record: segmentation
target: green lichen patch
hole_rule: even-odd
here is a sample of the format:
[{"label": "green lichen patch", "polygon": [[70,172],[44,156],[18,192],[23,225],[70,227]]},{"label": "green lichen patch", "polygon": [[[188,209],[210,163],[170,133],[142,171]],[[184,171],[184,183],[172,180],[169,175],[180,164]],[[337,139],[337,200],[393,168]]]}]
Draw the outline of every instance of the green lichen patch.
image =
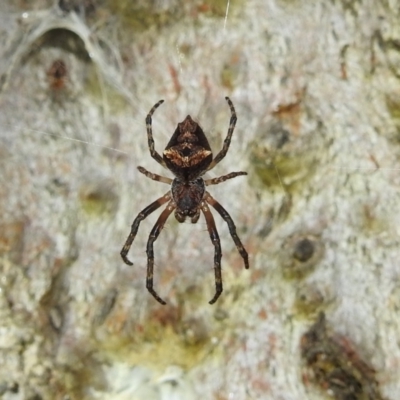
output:
[{"label": "green lichen patch", "polygon": [[95,100],[98,104],[102,106],[106,103],[108,110],[111,114],[117,115],[126,111],[128,104],[127,100],[116,87],[114,87],[107,83],[103,77],[99,68],[93,64],[87,66],[86,77],[84,84],[84,91]]},{"label": "green lichen patch", "polygon": [[400,123],[400,97],[396,96],[387,96],[386,99],[386,103],[387,109],[394,120]]},{"label": "green lichen patch", "polygon": [[111,214],[111,215],[115,213],[119,202],[119,198],[113,183],[110,179],[102,179],[98,180],[96,179],[91,181],[85,181],[81,186],[79,192],[79,197],[82,208],[87,214],[94,215],[101,215],[105,213]]},{"label": "green lichen patch", "polygon": [[317,315],[320,311],[324,309],[325,305],[325,300],[323,295],[320,290],[314,286],[307,284],[300,287],[296,292],[294,304],[294,310],[297,315],[308,317],[315,315]]},{"label": "green lichen patch", "polygon": [[134,2],[130,0],[107,0],[108,7],[113,15],[119,16],[125,29],[135,32],[143,32],[153,27],[160,28],[178,21],[182,18],[184,9],[177,4],[173,6],[165,5],[161,7],[156,6],[154,2],[148,2],[142,1]]},{"label": "green lichen patch", "polygon": [[[146,316],[132,325],[128,328],[129,315],[117,305],[104,322],[101,327],[96,327],[96,346],[100,354],[110,360],[122,362],[132,365],[138,365],[152,368],[156,365],[161,371],[171,365],[179,365],[185,369],[190,369],[199,363],[209,351],[211,345],[211,337],[208,326],[202,316],[184,316],[182,307],[178,306],[156,307],[148,311]],[[99,335],[102,330],[104,334]]]},{"label": "green lichen patch", "polygon": [[298,184],[302,184],[304,180],[311,177],[316,167],[316,161],[314,152],[309,150],[308,146],[298,137],[292,134],[292,132],[279,123],[274,123],[263,128],[257,136],[257,138],[250,146],[250,159],[255,173],[263,184],[267,186],[270,190],[276,188],[290,191],[295,190]]},{"label": "green lichen patch", "polygon": [[229,2],[229,10],[227,0],[206,0],[194,2],[189,2],[183,1],[173,2],[137,1],[133,2],[130,0],[106,0],[107,6],[111,13],[119,17],[125,30],[138,33],[147,31],[152,28],[158,30],[171,25],[176,24],[188,17],[195,20],[202,16],[213,18],[223,19],[227,13],[231,16],[237,6],[237,2]]},{"label": "green lichen patch", "polygon": [[235,84],[239,77],[241,61],[240,58],[241,58],[240,54],[235,50],[230,56],[226,62],[224,63],[223,67],[220,72],[220,81],[222,85],[226,88],[231,91],[235,86]]}]

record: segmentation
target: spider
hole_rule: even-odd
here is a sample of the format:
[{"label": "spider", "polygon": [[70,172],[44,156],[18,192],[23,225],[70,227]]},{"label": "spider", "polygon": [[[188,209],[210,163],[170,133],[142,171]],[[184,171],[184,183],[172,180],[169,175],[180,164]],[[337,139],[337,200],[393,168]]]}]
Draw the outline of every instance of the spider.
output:
[{"label": "spider", "polygon": [[148,145],[151,156],[160,164],[172,172],[175,177],[174,179],[169,178],[152,173],[139,165],[138,170],[147,177],[153,180],[171,185],[170,190],[163,196],[159,198],[141,211],[133,221],[130,233],[120,253],[124,262],[129,265],[133,265],[127,255],[139,228],[140,222],[161,206],[167,203],[150,233],[147,245],[147,273],[146,286],[148,290],[159,303],[165,305],[166,303],[153,288],[153,278],[154,256],[153,246],[161,231],[166,221],[173,211],[178,222],[182,223],[188,218],[195,224],[199,219],[201,211],[204,215],[210,238],[214,246],[215,295],[208,303],[214,304],[223,291],[221,268],[221,247],[220,240],[209,204],[213,207],[227,223],[232,238],[244,262],[245,268],[249,268],[248,254],[237,235],[235,225],[230,215],[218,201],[214,199],[206,189],[206,186],[218,184],[241,175],[247,175],[247,172],[234,172],[215,178],[203,180],[202,176],[216,166],[227,154],[237,119],[235,109],[230,99],[225,97],[231,112],[230,125],[222,149],[214,158],[208,141],[201,127],[188,115],[177,127],[165,149],[162,157],[155,149],[152,128],[152,115],[164,100],[157,102],[150,111],[146,118]]},{"label": "spider", "polygon": [[64,88],[66,83],[68,72],[67,66],[66,65],[64,61],[60,59],[56,59],[52,64],[50,68],[48,69],[47,74],[51,88],[54,90],[59,90]]}]

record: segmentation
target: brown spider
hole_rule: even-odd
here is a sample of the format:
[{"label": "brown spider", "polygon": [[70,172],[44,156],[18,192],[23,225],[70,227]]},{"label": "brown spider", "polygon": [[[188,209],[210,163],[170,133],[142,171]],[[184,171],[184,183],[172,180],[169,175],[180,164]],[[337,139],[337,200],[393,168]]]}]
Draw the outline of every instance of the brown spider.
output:
[{"label": "brown spider", "polygon": [[122,258],[127,265],[134,265],[126,256],[137,233],[140,222],[162,205],[168,203],[166,207],[159,217],[150,234],[146,250],[148,261],[146,287],[156,300],[162,304],[167,304],[159,296],[153,288],[153,278],[154,256],[153,245],[160,233],[167,219],[174,210],[177,221],[181,223],[188,217],[192,223],[196,223],[200,216],[200,210],[204,214],[209,234],[215,249],[214,262],[216,293],[209,303],[214,304],[223,291],[221,271],[221,245],[213,216],[208,205],[212,206],[226,222],[233,240],[244,261],[245,269],[249,269],[248,255],[237,234],[235,224],[226,210],[206,191],[205,187],[217,184],[241,175],[247,175],[247,172],[233,172],[216,178],[204,180],[201,176],[216,166],[225,156],[228,150],[237,119],[233,104],[229,98],[225,97],[231,111],[230,125],[222,149],[214,159],[208,141],[201,127],[188,115],[183,122],[179,123],[163,153],[163,157],[155,150],[152,132],[152,115],[165,100],[161,100],[153,106],[146,118],[148,145],[151,156],[160,164],[174,174],[175,180],[149,172],[139,165],[138,170],[150,179],[172,185],[171,189],[163,196],[152,203],[140,212],[133,222],[130,233],[120,253]]},{"label": "brown spider", "polygon": [[54,90],[59,90],[65,88],[68,72],[68,70],[66,65],[64,61],[60,59],[56,59],[52,64],[50,68],[48,69],[47,74],[51,88]]}]

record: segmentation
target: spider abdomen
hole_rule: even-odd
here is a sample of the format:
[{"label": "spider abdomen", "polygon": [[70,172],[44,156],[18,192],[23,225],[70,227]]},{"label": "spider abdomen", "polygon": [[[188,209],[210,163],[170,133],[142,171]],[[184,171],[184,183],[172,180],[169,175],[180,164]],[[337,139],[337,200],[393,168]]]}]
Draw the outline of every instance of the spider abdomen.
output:
[{"label": "spider abdomen", "polygon": [[212,161],[213,157],[212,152],[207,139],[201,127],[188,115],[183,122],[179,123],[176,129],[163,153],[163,160],[168,169],[176,176],[182,180],[187,181],[193,181],[204,173]]}]

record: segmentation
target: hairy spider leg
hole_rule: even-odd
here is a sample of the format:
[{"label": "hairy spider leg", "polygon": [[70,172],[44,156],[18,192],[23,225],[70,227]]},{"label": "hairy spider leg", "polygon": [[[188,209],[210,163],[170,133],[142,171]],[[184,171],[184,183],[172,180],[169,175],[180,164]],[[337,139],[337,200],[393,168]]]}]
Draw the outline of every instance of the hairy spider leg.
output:
[{"label": "hairy spider leg", "polygon": [[147,177],[155,181],[156,181],[168,184],[172,184],[173,180],[173,179],[167,177],[161,176],[157,174],[151,172],[140,166],[138,166],[137,169],[143,174]]},{"label": "hairy spider leg", "polygon": [[171,195],[169,191],[168,193],[158,199],[152,203],[140,212],[135,219],[132,224],[130,233],[120,253],[122,258],[125,263],[129,265],[134,265],[127,257],[127,255],[139,228],[140,222],[157,209],[171,199]]},{"label": "hairy spider leg", "polygon": [[204,182],[206,186],[219,184],[229,179],[235,178],[235,177],[243,175],[247,175],[247,172],[239,171],[241,172],[233,172],[229,173],[229,174],[214,178],[205,180]]},{"label": "hairy spider leg", "polygon": [[216,166],[226,155],[230,145],[232,135],[236,124],[237,118],[234,106],[229,97],[225,97],[226,101],[227,101],[230,108],[231,113],[230,124],[228,130],[227,135],[224,141],[223,147],[221,150],[212,161],[206,170],[210,170]]},{"label": "hairy spider leg", "polygon": [[232,238],[240,254],[244,261],[245,267],[247,270],[249,267],[248,254],[241,242],[238,236],[236,231],[236,227],[231,217],[227,211],[223,208],[221,204],[217,201],[206,191],[205,198],[206,202],[210,204],[221,216],[227,224]]},{"label": "hairy spider leg", "polygon": [[166,221],[170,215],[176,207],[175,202],[171,201],[161,214],[158,219],[151,232],[147,243],[147,247],[146,251],[148,260],[147,269],[146,287],[148,290],[159,303],[165,305],[166,303],[156,292],[153,288],[153,280],[154,258],[154,251],[153,246],[160,233],[163,228]]},{"label": "hairy spider leg", "polygon": [[220,240],[216,227],[214,218],[207,204],[203,201],[201,208],[206,220],[207,227],[209,234],[211,240],[214,246],[214,263],[215,281],[215,285],[216,291],[214,296],[209,302],[209,304],[214,304],[217,300],[221,294],[223,290],[222,278],[221,265],[221,260],[222,256]]},{"label": "hairy spider leg", "polygon": [[147,133],[148,139],[148,145],[150,153],[153,159],[154,159],[160,164],[164,167],[167,168],[165,163],[163,159],[160,155],[155,149],[154,141],[152,131],[152,118],[151,118],[156,109],[165,101],[161,100],[155,104],[150,111],[145,120],[146,122]]}]

